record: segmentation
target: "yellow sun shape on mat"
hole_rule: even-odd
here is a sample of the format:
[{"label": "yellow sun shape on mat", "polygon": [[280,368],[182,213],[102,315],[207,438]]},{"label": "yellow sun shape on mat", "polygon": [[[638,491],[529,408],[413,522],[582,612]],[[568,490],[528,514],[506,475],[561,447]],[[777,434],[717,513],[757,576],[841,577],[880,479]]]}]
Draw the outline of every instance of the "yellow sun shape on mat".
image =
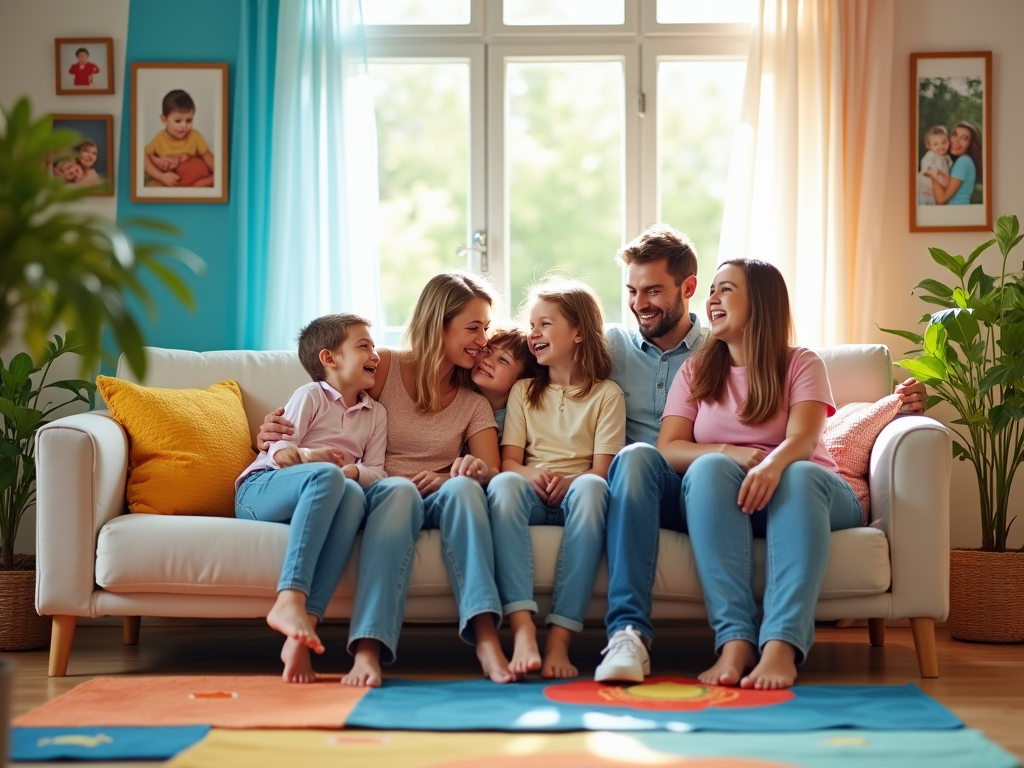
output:
[{"label": "yellow sun shape on mat", "polygon": [[694,711],[712,708],[753,708],[776,705],[792,700],[796,695],[789,689],[768,691],[704,685],[696,680],[684,678],[660,677],[648,679],[643,684],[628,686],[606,685],[592,681],[582,681],[545,686],[544,693],[546,698],[562,703],[594,706],[599,705],[647,710],[676,711]]}]

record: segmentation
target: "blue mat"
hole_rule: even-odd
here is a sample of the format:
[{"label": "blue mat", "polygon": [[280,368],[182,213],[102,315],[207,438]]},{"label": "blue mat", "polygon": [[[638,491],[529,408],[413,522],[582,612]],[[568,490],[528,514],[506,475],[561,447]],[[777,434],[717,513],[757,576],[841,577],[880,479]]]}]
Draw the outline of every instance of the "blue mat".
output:
[{"label": "blue mat", "polygon": [[641,686],[605,686],[589,680],[557,681],[531,680],[501,687],[484,680],[445,682],[386,679],[383,688],[371,690],[349,715],[345,726],[397,730],[452,731],[492,730],[505,731],[560,731],[583,730],[785,732],[846,728],[884,731],[954,729],[964,724],[948,710],[914,686],[797,686],[786,691],[763,692],[705,686],[685,678],[651,678]]},{"label": "blue mat", "polygon": [[198,726],[137,728],[11,728],[11,761],[23,762],[65,759],[92,761],[134,759],[168,759],[203,739],[210,730],[210,726]]}]

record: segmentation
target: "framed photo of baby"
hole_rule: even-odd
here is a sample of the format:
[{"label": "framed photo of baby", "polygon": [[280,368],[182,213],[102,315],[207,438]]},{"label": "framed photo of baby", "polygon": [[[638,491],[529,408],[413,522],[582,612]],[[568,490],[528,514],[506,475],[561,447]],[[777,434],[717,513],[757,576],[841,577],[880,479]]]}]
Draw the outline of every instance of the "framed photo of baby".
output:
[{"label": "framed photo of baby", "polygon": [[992,153],[991,130],[992,52],[911,53],[911,112],[910,231],[990,231],[992,227]]},{"label": "framed photo of baby", "polygon": [[228,65],[223,63],[135,63],[131,67],[131,200],[137,202],[217,203],[228,201]]},{"label": "framed photo of baby", "polygon": [[59,38],[55,40],[56,91],[58,95],[83,95],[114,94],[113,58],[113,38],[88,38]]},{"label": "framed photo of baby", "polygon": [[56,129],[66,129],[76,131],[81,138],[75,144],[56,154],[50,159],[50,171],[52,175],[63,180],[69,186],[93,188],[89,195],[109,196],[114,194],[114,164],[113,115],[86,115],[54,114],[52,126]]}]

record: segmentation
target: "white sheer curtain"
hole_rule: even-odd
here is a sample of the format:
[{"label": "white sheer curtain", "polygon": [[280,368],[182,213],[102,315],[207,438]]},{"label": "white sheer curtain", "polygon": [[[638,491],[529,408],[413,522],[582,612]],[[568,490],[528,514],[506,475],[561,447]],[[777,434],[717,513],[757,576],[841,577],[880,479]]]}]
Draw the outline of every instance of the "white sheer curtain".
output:
[{"label": "white sheer curtain", "polygon": [[760,258],[778,266],[787,279],[799,343],[809,346],[862,341],[871,327],[871,287],[881,259],[881,221],[889,136],[894,0],[761,0],[758,19],[753,29],[740,122],[734,141],[720,243],[721,258]]},{"label": "white sheer curtain", "polygon": [[372,94],[369,86],[359,0],[289,0],[280,4],[275,82],[269,225],[269,262],[263,348],[293,348],[300,327],[319,315],[340,311],[355,312],[375,322],[381,317],[378,293],[378,204],[377,153]]}]

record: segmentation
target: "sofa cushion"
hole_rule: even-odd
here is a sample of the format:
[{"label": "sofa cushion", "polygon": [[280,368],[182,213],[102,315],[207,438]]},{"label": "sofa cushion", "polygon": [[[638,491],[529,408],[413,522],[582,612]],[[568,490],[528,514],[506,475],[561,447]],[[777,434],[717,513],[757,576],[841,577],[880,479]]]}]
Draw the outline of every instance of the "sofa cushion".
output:
[{"label": "sofa cushion", "polygon": [[[97,544],[96,579],[99,586],[113,593],[162,593],[273,597],[286,551],[287,525],[236,519],[161,517],[123,515],[102,527]],[[873,528],[860,528],[832,533],[830,554],[821,594],[822,599],[879,594],[888,590],[890,581],[889,548],[885,534]],[[688,536],[663,529],[653,598],[693,602],[703,602]],[[410,597],[451,597],[451,589],[441,553],[439,531],[424,531],[418,539],[409,592]],[[551,595],[562,528],[537,525],[530,530],[534,553],[536,594]],[[335,595],[352,598],[357,575],[358,543]],[[764,541],[758,539],[755,543],[755,592],[763,595]],[[593,594],[603,597],[607,595],[607,569],[602,563]]]},{"label": "sofa cushion", "polygon": [[249,431],[238,385],[235,381],[223,381],[205,389],[170,389],[143,387],[117,378],[98,376],[97,386],[113,417],[127,433],[129,443],[127,501],[130,512],[166,515],[209,515],[234,516],[234,481],[253,460]]}]

